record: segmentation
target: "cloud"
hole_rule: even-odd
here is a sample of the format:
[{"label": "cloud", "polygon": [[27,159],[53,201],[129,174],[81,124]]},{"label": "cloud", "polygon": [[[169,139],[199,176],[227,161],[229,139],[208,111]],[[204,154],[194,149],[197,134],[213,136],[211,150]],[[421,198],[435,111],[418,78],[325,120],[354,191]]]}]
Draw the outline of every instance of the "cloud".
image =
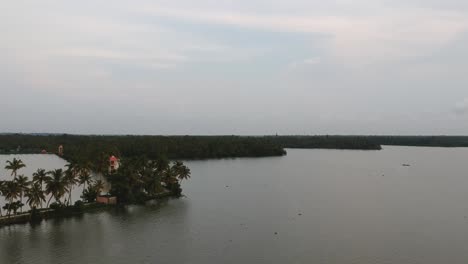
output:
[{"label": "cloud", "polygon": [[254,14],[230,12],[226,10],[206,9],[185,9],[152,5],[147,5],[141,12],[154,16],[197,23],[216,24],[276,32],[307,33],[321,34],[329,37],[331,54],[343,62],[349,61],[353,63],[369,63],[377,61],[395,60],[399,58],[421,56],[429,53],[438,48],[451,42],[468,29],[468,19],[464,14],[456,11],[445,11],[417,8],[409,8],[402,10],[392,9],[381,7],[376,14],[368,14],[364,16],[302,15],[274,14]]},{"label": "cloud", "polygon": [[[466,125],[448,119],[443,127],[437,122],[447,117],[449,110],[460,115],[468,113],[468,100],[455,101],[466,96],[467,69],[466,50],[468,39],[459,37],[468,31],[468,15],[456,0],[442,1],[339,0],[333,1],[303,0],[203,0],[195,1],[141,0],[136,4],[128,0],[102,1],[67,1],[45,0],[38,2],[17,0],[6,2],[0,10],[0,59],[0,88],[5,98],[14,98],[0,105],[0,111],[21,116],[0,125],[14,131],[18,129],[17,120],[21,120],[32,132],[37,126],[28,125],[40,120],[46,128],[50,119],[27,110],[51,107],[65,109],[55,114],[66,122],[94,123],[79,130],[99,132],[107,127],[101,125],[94,113],[109,113],[117,105],[133,106],[120,108],[128,114],[120,126],[131,128],[139,133],[158,131],[148,128],[167,119],[183,125],[187,119],[194,125],[215,116],[222,116],[212,127],[224,127],[221,133],[240,131],[247,133],[265,133],[267,123],[274,130],[281,126],[290,133],[333,131],[368,133],[374,131],[385,133],[394,129],[430,133],[425,130],[466,131]],[[425,128],[406,115],[416,116],[427,109],[444,114],[442,119],[427,115]],[[181,133],[177,125],[164,125],[168,133]],[[250,118],[266,121],[252,125],[242,123]],[[201,133],[212,131],[207,122],[205,127],[199,126]],[[133,115],[152,121],[145,124]],[[229,118],[240,120],[235,127]],[[391,125],[386,122],[389,116],[394,117]],[[364,121],[369,125],[357,126]]]}]

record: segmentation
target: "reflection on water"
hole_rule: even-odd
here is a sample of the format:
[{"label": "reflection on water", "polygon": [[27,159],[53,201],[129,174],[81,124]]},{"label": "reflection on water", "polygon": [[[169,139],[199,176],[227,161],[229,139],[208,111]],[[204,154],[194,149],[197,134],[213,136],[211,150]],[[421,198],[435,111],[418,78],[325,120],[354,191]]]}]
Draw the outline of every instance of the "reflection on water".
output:
[{"label": "reflection on water", "polygon": [[0,228],[0,263],[262,263],[465,263],[468,258],[468,168],[466,164],[468,149],[386,147],[381,151],[290,150],[286,157],[197,161],[187,162],[193,173],[192,179],[183,184],[185,198],[153,202],[145,206],[129,206],[96,211],[76,217],[44,221],[37,225],[17,225]]}]

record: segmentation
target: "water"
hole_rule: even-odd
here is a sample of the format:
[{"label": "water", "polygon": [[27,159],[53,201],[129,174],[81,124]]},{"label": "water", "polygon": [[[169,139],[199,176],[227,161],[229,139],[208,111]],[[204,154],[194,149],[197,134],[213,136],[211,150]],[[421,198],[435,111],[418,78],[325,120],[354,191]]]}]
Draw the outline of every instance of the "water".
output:
[{"label": "water", "polygon": [[[45,221],[36,226],[18,225],[0,228],[0,263],[378,263],[425,263],[467,263],[468,254],[468,149],[386,147],[381,151],[295,150],[288,150],[287,157],[197,161],[187,162],[192,171],[192,179],[182,184],[187,198],[168,200],[144,206],[130,206],[125,209],[88,213],[80,217]],[[401,164],[411,164],[407,168]]]}]

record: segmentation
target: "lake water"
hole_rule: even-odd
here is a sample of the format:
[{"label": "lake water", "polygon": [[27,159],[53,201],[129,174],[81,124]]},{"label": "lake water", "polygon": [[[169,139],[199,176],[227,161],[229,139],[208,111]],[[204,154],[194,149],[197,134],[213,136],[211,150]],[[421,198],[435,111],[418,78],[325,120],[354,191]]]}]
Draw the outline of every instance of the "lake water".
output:
[{"label": "lake water", "polygon": [[[397,263],[401,264],[464,263],[468,262],[468,149],[397,147],[384,147],[383,151],[295,150],[289,150],[286,157],[197,161],[187,162],[192,171],[192,179],[183,183],[185,198],[168,200],[143,206],[130,206],[124,209],[87,213],[80,217],[44,221],[37,226],[17,225],[0,228],[0,263],[328,263]],[[51,155],[49,162],[59,165],[56,158]],[[34,164],[45,168],[49,164]]]}]

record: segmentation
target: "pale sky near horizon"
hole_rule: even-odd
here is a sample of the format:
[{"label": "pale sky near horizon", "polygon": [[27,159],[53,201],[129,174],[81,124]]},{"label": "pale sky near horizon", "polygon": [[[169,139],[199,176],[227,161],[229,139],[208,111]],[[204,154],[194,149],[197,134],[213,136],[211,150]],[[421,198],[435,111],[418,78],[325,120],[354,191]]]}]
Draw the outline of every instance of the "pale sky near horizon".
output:
[{"label": "pale sky near horizon", "polygon": [[106,1],[94,0],[72,1],[47,0],[37,1],[0,1],[0,132],[49,132],[91,134],[235,134],[245,135],[274,134],[453,134],[468,135],[468,0],[342,0],[328,1],[306,0],[178,0]]}]

